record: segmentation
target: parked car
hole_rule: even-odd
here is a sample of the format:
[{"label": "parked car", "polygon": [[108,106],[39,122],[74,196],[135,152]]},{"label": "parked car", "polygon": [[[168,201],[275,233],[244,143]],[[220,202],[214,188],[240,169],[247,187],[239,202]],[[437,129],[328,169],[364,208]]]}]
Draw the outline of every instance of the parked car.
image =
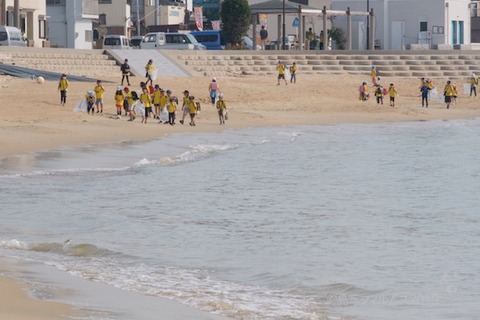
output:
[{"label": "parked car", "polygon": [[[252,50],[254,47],[253,48],[253,43],[252,39],[248,38],[250,37],[244,36],[243,39],[243,43],[248,49]],[[261,46],[260,45],[256,45],[256,50],[261,50]]]},{"label": "parked car", "polygon": [[220,31],[210,30],[206,30],[208,31],[192,31],[190,34],[194,36],[197,41],[205,46],[207,50],[221,50],[225,49],[225,40]]},{"label": "parked car", "polygon": [[127,37],[123,35],[105,35],[103,43],[103,48],[108,49],[131,49],[129,41]]},{"label": "parked car", "polygon": [[0,26],[0,45],[3,46],[21,46],[25,47],[27,45],[27,41],[24,38],[21,31],[18,28],[9,26]]},{"label": "parked car", "polygon": [[185,33],[174,32],[170,33],[157,32],[153,32],[145,35],[145,36],[140,45],[141,49],[166,49],[189,50],[204,50],[207,48],[198,42],[191,34]]},{"label": "parked car", "polygon": [[130,39],[130,46],[135,49],[139,49],[140,47],[140,45],[144,38],[144,36],[132,36]]}]

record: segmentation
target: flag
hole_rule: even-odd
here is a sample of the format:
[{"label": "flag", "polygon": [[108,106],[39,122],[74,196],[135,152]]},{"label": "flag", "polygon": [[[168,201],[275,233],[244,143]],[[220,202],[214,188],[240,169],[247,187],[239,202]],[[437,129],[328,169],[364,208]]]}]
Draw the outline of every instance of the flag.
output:
[{"label": "flag", "polygon": [[218,31],[220,30],[221,20],[214,20],[216,21],[211,21],[212,27],[213,30]]},{"label": "flag", "polygon": [[194,8],[195,20],[197,28],[199,31],[203,31],[203,16],[202,7],[197,6],[195,7]]}]

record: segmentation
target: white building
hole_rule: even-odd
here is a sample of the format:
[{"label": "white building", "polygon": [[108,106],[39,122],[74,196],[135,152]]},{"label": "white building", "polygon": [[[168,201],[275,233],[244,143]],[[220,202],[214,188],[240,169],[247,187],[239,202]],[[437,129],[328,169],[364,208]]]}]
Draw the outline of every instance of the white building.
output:
[{"label": "white building", "polygon": [[100,28],[105,28],[107,34],[113,34],[124,35],[130,37],[132,27],[130,1],[128,0],[99,0],[98,13],[99,11],[99,20],[96,26]]},{"label": "white building", "polygon": [[[375,49],[397,50],[421,48],[426,49],[450,49],[469,46],[471,37],[470,12],[471,0],[332,0],[332,10],[346,10],[349,6],[352,11],[366,11],[368,5],[374,12]],[[362,50],[367,48],[367,17],[352,17],[352,33],[354,34],[352,48]],[[336,27],[346,29],[346,17],[336,17],[333,22]]]},{"label": "white building", "polygon": [[48,21],[48,31],[51,45],[64,48],[89,49],[93,49],[93,21],[98,19],[98,0],[46,0],[47,8],[47,15],[50,17]]},{"label": "white building", "polygon": [[33,0],[18,0],[18,8],[15,8],[15,0],[0,0],[0,25],[16,26],[18,28],[23,32],[28,41],[29,46],[39,47],[48,46],[47,19],[45,1]]}]

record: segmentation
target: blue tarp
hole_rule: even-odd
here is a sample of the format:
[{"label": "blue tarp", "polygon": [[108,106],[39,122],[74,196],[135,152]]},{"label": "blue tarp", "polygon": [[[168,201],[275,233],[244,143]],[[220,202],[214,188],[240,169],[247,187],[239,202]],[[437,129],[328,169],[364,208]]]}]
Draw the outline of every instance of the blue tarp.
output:
[{"label": "blue tarp", "polygon": [[[4,64],[0,64],[0,73],[16,77],[25,78],[29,78],[31,79],[42,76],[46,80],[55,81],[59,80],[61,76],[61,73],[52,72],[35,69],[26,68],[17,66]],[[80,76],[68,75],[68,81],[89,82],[94,82],[99,79],[87,78],[89,77]],[[112,82],[110,81],[103,81],[106,82]]]}]

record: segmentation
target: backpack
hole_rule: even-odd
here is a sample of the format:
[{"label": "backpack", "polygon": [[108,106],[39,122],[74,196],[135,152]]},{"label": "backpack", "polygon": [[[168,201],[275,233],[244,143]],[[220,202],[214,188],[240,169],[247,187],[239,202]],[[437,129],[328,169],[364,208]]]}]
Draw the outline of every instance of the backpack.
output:
[{"label": "backpack", "polygon": [[136,91],[132,91],[131,93],[132,99],[133,100],[135,101],[139,99],[138,95]]}]

